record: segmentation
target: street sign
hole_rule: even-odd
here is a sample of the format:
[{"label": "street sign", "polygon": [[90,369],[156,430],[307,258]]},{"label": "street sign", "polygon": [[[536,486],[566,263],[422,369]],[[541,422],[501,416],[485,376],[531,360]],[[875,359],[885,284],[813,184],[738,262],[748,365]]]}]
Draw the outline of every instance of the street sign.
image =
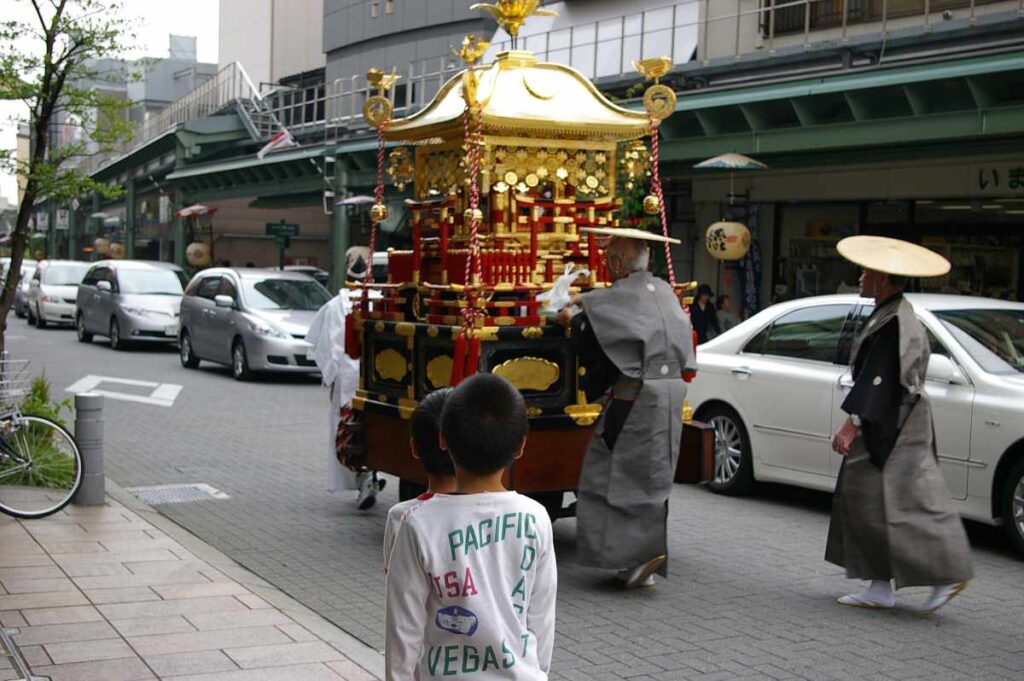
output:
[{"label": "street sign", "polygon": [[299,235],[299,224],[282,222],[276,223],[266,223],[266,234],[272,236],[278,237],[283,236],[291,237]]},{"label": "street sign", "polygon": [[279,249],[286,249],[290,247],[290,241],[291,237],[287,235],[275,235],[275,242]]}]

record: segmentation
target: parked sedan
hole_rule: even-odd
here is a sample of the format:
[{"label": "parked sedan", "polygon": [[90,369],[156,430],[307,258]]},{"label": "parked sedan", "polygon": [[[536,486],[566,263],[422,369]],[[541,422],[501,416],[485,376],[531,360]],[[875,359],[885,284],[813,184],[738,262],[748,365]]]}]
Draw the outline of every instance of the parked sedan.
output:
[{"label": "parked sedan", "polygon": [[195,368],[204,360],[230,365],[236,380],[248,380],[257,372],[280,372],[313,373],[319,369],[308,356],[311,347],[305,338],[315,314],[331,297],[324,287],[309,276],[298,273],[251,269],[214,268],[200,272],[190,281],[182,300],[179,342],[181,363],[185,368]]},{"label": "parked sedan", "polygon": [[[774,481],[832,492],[842,459],[831,451],[831,437],[847,416],[839,407],[853,384],[848,365],[853,336],[873,309],[874,302],[852,296],[824,296],[774,305],[698,349],[699,373],[688,394],[697,420],[713,423],[716,431],[716,462],[712,490],[733,495],[748,491],[755,480]],[[964,518],[1005,526],[1015,546],[1024,552],[1024,304],[971,297],[911,294],[907,296],[928,332],[932,352],[925,388],[932,402],[940,463],[957,509]]]},{"label": "parked sedan", "polygon": [[28,318],[30,324],[34,324],[40,329],[44,328],[50,323],[71,325],[74,321],[74,312],[77,296],[77,290],[90,264],[86,262],[63,260],[44,260],[39,262],[30,281],[28,296]]},{"label": "parked sedan", "polygon": [[95,335],[109,337],[111,349],[124,350],[128,343],[141,342],[172,343],[177,340],[179,313],[185,278],[183,270],[176,265],[161,262],[106,260],[95,264],[88,270],[78,291],[75,322],[79,342],[90,343]]},{"label": "parked sedan", "polygon": [[[16,316],[23,319],[27,317],[28,313],[28,294],[32,277],[33,277],[37,264],[37,260],[27,259],[22,261],[20,275],[15,294],[15,299],[13,307]],[[0,281],[6,281],[7,274],[9,269],[9,259],[5,259],[2,275],[0,275]]]}]

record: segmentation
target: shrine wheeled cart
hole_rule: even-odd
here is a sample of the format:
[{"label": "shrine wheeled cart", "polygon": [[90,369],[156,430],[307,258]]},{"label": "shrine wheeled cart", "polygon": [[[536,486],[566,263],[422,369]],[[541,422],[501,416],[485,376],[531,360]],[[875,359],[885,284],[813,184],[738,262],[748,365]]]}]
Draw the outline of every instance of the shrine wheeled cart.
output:
[{"label": "shrine wheeled cart", "polygon": [[[353,406],[361,418],[368,467],[400,477],[405,497],[413,484],[425,482],[421,468],[409,453],[409,418],[422,396],[480,370],[506,377],[525,396],[531,428],[525,455],[510,469],[508,485],[543,501],[553,516],[564,515],[562,493],[576,488],[582,459],[602,405],[588,402],[580,386],[581,369],[571,348],[567,331],[544,316],[539,298],[571,266],[588,272],[576,282],[579,291],[607,285],[601,239],[581,227],[619,225],[621,202],[616,194],[625,183],[653,186],[644,208],[664,221],[657,168],[657,125],[674,107],[674,94],[665,85],[652,85],[645,98],[646,110],[631,111],[612,104],[580,73],[564,65],[538,62],[529,51],[504,51],[489,65],[474,64],[486,46],[469,36],[461,49],[468,68],[448,82],[427,107],[409,118],[392,120],[386,91],[395,77],[371,72],[381,90],[363,109],[379,136],[377,204],[370,213],[376,222],[387,218],[382,188],[385,165],[394,185],[412,185],[412,197],[404,201],[412,231],[412,251],[389,251],[388,281],[360,285],[381,291],[382,297],[353,314],[362,359],[360,385]],[[655,60],[638,65],[654,78],[667,72],[667,61]],[[693,285],[675,286],[681,296]],[[653,133],[651,150],[642,140]]]}]

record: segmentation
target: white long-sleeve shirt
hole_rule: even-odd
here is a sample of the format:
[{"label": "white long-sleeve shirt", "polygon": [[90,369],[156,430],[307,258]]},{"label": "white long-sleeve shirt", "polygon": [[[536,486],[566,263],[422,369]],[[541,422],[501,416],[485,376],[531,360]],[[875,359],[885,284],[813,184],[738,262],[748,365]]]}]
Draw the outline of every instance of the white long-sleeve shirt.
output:
[{"label": "white long-sleeve shirt", "polygon": [[414,498],[399,502],[389,509],[386,520],[383,544],[384,572],[387,573],[391,557],[400,527],[409,511],[433,497],[435,493],[427,492]]},{"label": "white long-sleeve shirt", "polygon": [[408,511],[397,535],[387,576],[386,619],[386,680],[395,681],[450,676],[477,679],[545,680],[550,666],[554,635],[557,574],[550,519],[542,505],[514,492],[456,495],[438,495]]}]

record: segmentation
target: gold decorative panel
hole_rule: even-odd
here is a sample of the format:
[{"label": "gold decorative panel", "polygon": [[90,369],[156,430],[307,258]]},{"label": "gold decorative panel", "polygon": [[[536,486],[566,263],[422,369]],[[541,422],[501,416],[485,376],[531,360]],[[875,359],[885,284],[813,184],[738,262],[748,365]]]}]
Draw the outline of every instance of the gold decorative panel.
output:
[{"label": "gold decorative panel", "polygon": [[519,390],[526,390],[543,391],[548,389],[559,379],[560,369],[557,364],[545,359],[534,357],[519,357],[504,362],[493,368],[492,373],[506,379]]},{"label": "gold decorative panel", "polygon": [[374,361],[374,365],[377,377],[383,380],[391,380],[400,381],[407,375],[407,362],[404,356],[399,352],[391,348],[388,348],[377,354]]},{"label": "gold decorative panel", "polygon": [[438,389],[450,386],[450,382],[453,365],[453,360],[451,356],[447,355],[438,355],[429,361],[426,366],[426,376],[430,384],[434,389]]}]

